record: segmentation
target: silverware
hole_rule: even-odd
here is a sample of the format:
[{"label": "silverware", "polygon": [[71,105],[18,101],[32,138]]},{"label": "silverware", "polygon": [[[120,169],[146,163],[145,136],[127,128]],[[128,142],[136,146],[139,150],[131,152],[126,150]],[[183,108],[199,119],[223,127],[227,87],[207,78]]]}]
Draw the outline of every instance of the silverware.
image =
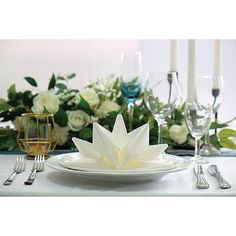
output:
[{"label": "silverware", "polygon": [[25,157],[17,157],[17,159],[13,168],[13,172],[7,180],[2,184],[7,185],[13,184],[12,183],[16,177],[17,174],[22,173],[25,169],[26,165],[26,161]]},{"label": "silverware", "polygon": [[24,183],[26,185],[32,185],[36,176],[37,171],[38,172],[40,172],[44,171],[44,155],[39,155],[35,156],[35,157],[31,173],[29,177]]},{"label": "silverware", "polygon": [[219,184],[219,187],[223,189],[227,189],[231,188],[231,185],[225,180],[224,179],[221,174],[217,166],[215,165],[210,165],[208,168],[208,170],[209,174],[216,178]]},{"label": "silverware", "polygon": [[194,171],[194,172],[196,176],[197,180],[196,187],[199,189],[208,189],[209,187],[209,185],[206,179],[205,180],[203,169],[201,164],[197,164],[196,166],[195,164]]}]

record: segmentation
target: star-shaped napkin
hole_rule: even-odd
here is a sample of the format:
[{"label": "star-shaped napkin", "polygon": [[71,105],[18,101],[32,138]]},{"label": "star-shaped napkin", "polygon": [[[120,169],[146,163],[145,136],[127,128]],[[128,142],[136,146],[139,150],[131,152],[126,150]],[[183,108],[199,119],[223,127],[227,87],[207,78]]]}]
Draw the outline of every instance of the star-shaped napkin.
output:
[{"label": "star-shaped napkin", "polygon": [[127,132],[123,118],[121,114],[119,114],[116,119],[112,133],[97,123],[93,123],[93,142],[91,143],[78,138],[72,138],[73,141],[80,153],[84,160],[84,163],[88,162],[93,162],[98,163],[102,168],[122,170],[123,169],[134,169],[139,167],[152,161],[161,160],[161,155],[165,150],[168,146],[167,144],[155,145],[149,145],[149,126],[150,125],[146,124],[128,133]]}]

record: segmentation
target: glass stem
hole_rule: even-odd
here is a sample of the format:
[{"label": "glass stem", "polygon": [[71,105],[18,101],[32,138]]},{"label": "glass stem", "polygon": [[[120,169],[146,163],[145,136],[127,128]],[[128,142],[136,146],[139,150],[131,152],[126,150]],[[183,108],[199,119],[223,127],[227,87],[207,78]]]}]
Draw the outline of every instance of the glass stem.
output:
[{"label": "glass stem", "polygon": [[132,131],[133,127],[133,119],[134,107],[134,103],[128,103],[128,108],[129,122],[129,132]]},{"label": "glass stem", "polygon": [[209,146],[210,146],[209,134],[209,130],[205,135],[205,141],[204,145]]},{"label": "glass stem", "polygon": [[158,144],[161,144],[162,142],[162,122],[161,121],[157,121],[158,127]]},{"label": "glass stem", "polygon": [[194,157],[196,158],[200,158],[200,138],[195,138],[195,152]]}]

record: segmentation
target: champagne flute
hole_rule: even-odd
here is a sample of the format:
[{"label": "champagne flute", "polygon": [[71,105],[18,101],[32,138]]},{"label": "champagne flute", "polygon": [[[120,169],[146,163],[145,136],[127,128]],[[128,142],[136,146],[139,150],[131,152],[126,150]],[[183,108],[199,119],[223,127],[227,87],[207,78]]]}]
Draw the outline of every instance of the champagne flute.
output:
[{"label": "champagne flute", "polygon": [[134,109],[134,105],[136,100],[140,94],[141,90],[141,52],[139,51],[126,51],[121,53],[121,82],[120,89],[123,96],[126,100],[128,104],[129,126],[129,131],[132,131],[133,115]]},{"label": "champagne flute", "polygon": [[188,102],[187,102],[185,106],[185,119],[187,127],[191,135],[194,137],[195,141],[195,150],[194,157],[190,159],[197,164],[201,164],[208,163],[208,160],[200,155],[200,141],[201,137],[207,133],[209,129],[211,122],[211,105],[208,103],[204,103],[196,101]]},{"label": "champagne flute", "polygon": [[175,72],[166,73],[152,72],[148,72],[146,78],[144,89],[144,100],[147,107],[153,115],[158,125],[158,144],[162,144],[162,125],[165,119],[171,112],[175,108],[178,98],[178,88],[177,77]]}]

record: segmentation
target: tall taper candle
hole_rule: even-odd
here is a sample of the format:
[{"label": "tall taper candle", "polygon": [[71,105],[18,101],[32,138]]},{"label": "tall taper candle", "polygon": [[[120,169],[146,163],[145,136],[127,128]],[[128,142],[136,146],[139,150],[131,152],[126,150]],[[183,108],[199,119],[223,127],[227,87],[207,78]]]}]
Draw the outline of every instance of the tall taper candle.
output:
[{"label": "tall taper candle", "polygon": [[195,88],[196,78],[195,61],[195,40],[189,40],[188,45],[188,85],[187,98],[187,102],[193,102],[195,97]]},{"label": "tall taper candle", "polygon": [[170,47],[170,71],[173,72],[177,72],[177,40],[171,40]]},{"label": "tall taper candle", "polygon": [[213,74],[214,78],[213,79],[213,87],[214,89],[218,89],[219,87],[221,71],[221,44],[220,40],[215,40],[214,55],[214,59]]}]

